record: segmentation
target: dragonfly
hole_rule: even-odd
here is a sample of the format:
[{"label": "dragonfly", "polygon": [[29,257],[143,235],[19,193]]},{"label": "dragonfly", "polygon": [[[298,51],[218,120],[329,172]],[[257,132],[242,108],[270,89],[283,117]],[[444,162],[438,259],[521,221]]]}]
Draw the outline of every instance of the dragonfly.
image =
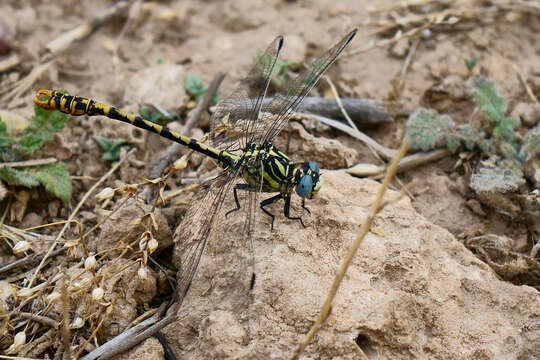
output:
[{"label": "dragonfly", "polygon": [[[152,132],[212,158],[222,169],[220,174],[202,186],[196,203],[190,207],[177,228],[175,239],[182,239],[175,244],[174,257],[178,270],[175,296],[180,305],[186,296],[196,274],[203,254],[217,222],[241,208],[238,192],[246,192],[247,214],[240,237],[249,243],[253,254],[253,240],[256,233],[256,221],[258,207],[272,219],[271,226],[273,230],[275,216],[266,207],[284,199],[283,213],[286,218],[297,221],[305,227],[301,216],[290,216],[291,198],[294,191],[301,199],[302,208],[309,213],[304,200],[315,198],[323,183],[318,165],[313,160],[299,166],[273,145],[273,141],[288,123],[290,117],[299,107],[302,101],[326,71],[343,52],[357,34],[358,29],[354,29],[297,76],[287,81],[282,92],[275,95],[271,101],[264,101],[283,45],[283,37],[279,36],[259,55],[253,67],[232,94],[218,103],[212,117],[208,144],[173,131],[161,125],[145,120],[141,117],[84,97],[69,95],[53,90],[39,90],[33,102],[43,109],[56,110],[75,116],[102,116],[121,121]],[[222,207],[225,200],[232,193],[236,207],[223,214]],[[259,202],[260,193],[278,193],[273,196]],[[250,289],[254,284],[255,276],[254,259],[251,259],[253,268]]]}]

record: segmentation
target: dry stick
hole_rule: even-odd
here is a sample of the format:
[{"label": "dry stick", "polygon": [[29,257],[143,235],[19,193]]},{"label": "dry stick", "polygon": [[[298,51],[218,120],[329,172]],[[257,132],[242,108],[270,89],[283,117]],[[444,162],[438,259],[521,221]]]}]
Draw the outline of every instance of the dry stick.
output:
[{"label": "dry stick", "polygon": [[342,131],[357,139],[361,141],[366,145],[372,148],[383,158],[387,160],[394,158],[396,155],[396,150],[385,147],[377,142],[373,139],[367,135],[359,131],[356,131],[352,128],[341,122],[318,115],[310,114],[305,114],[305,116],[310,117],[319,121],[327,125]]},{"label": "dry stick", "polygon": [[30,288],[39,273],[45,262],[52,253],[54,249],[58,243],[63,234],[71,222],[82,206],[93,192],[98,187],[120,167],[123,162],[127,159],[134,153],[136,149],[131,149],[124,157],[103,176],[90,188],[79,202],[73,211],[70,215],[66,223],[47,252],[38,266],[32,278],[29,282],[27,288]]},{"label": "dry stick", "polygon": [[[334,96],[343,114],[343,115],[347,120],[348,121],[350,126],[358,133],[361,133],[352,121],[342,104],[338,93],[332,81],[327,77],[325,77],[327,81],[330,86]],[[377,157],[379,161],[383,162],[375,150],[369,147],[368,147],[371,152]],[[404,186],[402,182],[399,178],[395,177],[397,181],[400,186]]]},{"label": "dry stick", "polygon": [[169,311],[171,315],[166,317],[159,321],[158,320],[165,310],[167,304],[162,304],[158,312],[152,316],[115,337],[83,357],[79,360],[93,360],[97,359],[104,360],[109,358],[119,353],[127,350],[144,340],[174,321],[178,318],[177,311]]},{"label": "dry stick", "polygon": [[[13,98],[17,98],[23,96],[21,95],[32,86],[35,80],[39,78],[42,74],[46,72],[51,65],[56,61],[52,60],[45,63],[35,67],[32,70],[29,74],[19,81],[15,83],[12,89],[0,98],[0,101],[4,101],[7,102]],[[4,90],[0,89],[0,93]],[[9,109],[9,103],[8,106]]]},{"label": "dry stick", "polygon": [[43,159],[37,159],[24,161],[10,162],[0,163],[0,167],[25,167],[38,166],[50,164],[55,163],[58,161],[56,158],[47,158]]},{"label": "dry stick", "polygon": [[523,84],[528,95],[533,102],[538,102],[538,100],[534,94],[531,88],[528,84],[522,72],[516,63],[512,62],[511,63],[511,64],[514,70],[517,73],[520,80]]},{"label": "dry stick", "polygon": [[[373,126],[392,122],[392,116],[385,108],[388,102],[380,102],[369,99],[345,98],[340,98],[342,106],[354,121],[362,126]],[[304,112],[311,113],[334,119],[345,119],[342,110],[335,100],[330,98],[316,97],[305,97],[300,106],[298,112]],[[269,105],[276,97],[266,97],[263,101],[263,107]],[[237,100],[239,105],[243,105],[244,99]]]},{"label": "dry stick", "polygon": [[[209,106],[214,95],[221,84],[225,76],[223,73],[217,73],[207,90],[200,101],[197,105],[194,110],[191,111],[182,130],[184,135],[189,136],[192,128],[199,120],[202,114]],[[149,179],[154,179],[160,177],[166,168],[171,162],[173,158],[177,158],[183,146],[184,145],[174,142],[166,149],[165,155],[154,165],[149,174]],[[141,197],[146,203],[150,203],[155,196],[154,191],[154,187],[149,187],[142,193]]]},{"label": "dry stick", "polygon": [[400,74],[400,78],[398,86],[400,88],[398,88],[400,95],[405,85],[405,81],[406,75],[410,67],[412,60],[413,56],[417,49],[421,39],[420,36],[417,36],[408,52],[408,53],[402,67]]},{"label": "dry stick", "polygon": [[60,325],[61,324],[57,321],[45,316],[42,316],[26,312],[21,312],[17,314],[19,317],[24,319],[28,319],[49,327],[57,330]]},{"label": "dry stick", "polygon": [[400,162],[397,171],[400,172],[408,171],[409,170],[425,163],[435,161],[453,153],[449,149],[445,148],[446,149],[439,149],[427,152],[421,152],[406,156]]},{"label": "dry stick", "polygon": [[[29,255],[25,257],[14,261],[1,267],[0,268],[0,275],[7,272],[15,270],[22,267],[30,266],[40,261],[44,257],[45,253],[35,254]],[[67,248],[63,247],[53,251],[50,255],[50,258],[61,254],[67,250]]]},{"label": "dry stick", "polygon": [[358,132],[359,131],[358,129],[343,106],[341,99],[334,84],[328,76],[324,76],[325,79],[329,85],[336,101],[340,110],[342,114],[346,119],[349,124],[349,126]]},{"label": "dry stick", "polygon": [[391,163],[383,180],[379,188],[375,199],[364,222],[362,224],[353,243],[350,248],[333,282],[325,302],[322,307],[318,317],[316,321],[302,343],[298,346],[293,355],[292,359],[298,359],[301,354],[321,328],[330,313],[333,300],[345,275],[347,270],[353,259],[358,249],[369,230],[373,221],[378,213],[382,208],[384,195],[391,181],[394,177],[397,171],[398,165],[400,161],[407,152],[409,145],[408,140],[404,140],[396,156]]},{"label": "dry stick", "polygon": [[63,320],[62,325],[60,329],[61,336],[64,346],[64,352],[63,359],[67,360],[71,360],[71,345],[70,318],[70,298],[68,294],[68,285],[67,285],[69,277],[65,271],[64,277],[61,283],[60,289],[61,293],[61,300]]},{"label": "dry stick", "polygon": [[73,43],[84,38],[94,31],[100,26],[108,21],[113,16],[125,9],[129,5],[129,1],[120,1],[102,11],[75,28],[64,33],[55,39],[47,43],[45,47],[50,53],[54,54],[63,50],[70,46]]},{"label": "dry stick", "polygon": [[8,57],[2,60],[0,60],[0,73],[5,72],[18,65],[21,61],[21,57],[17,54],[13,54]]}]

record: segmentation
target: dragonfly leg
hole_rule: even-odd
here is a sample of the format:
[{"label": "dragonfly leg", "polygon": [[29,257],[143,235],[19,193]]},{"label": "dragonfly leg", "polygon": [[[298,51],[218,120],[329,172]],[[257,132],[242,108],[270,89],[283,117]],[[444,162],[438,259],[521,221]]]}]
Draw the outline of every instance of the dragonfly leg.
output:
[{"label": "dragonfly leg", "polygon": [[284,213],[285,217],[292,220],[296,220],[300,221],[301,224],[305,229],[306,227],[303,222],[301,217],[291,217],[290,214],[290,208],[291,200],[290,195],[286,197],[285,198]]},{"label": "dragonfly leg", "polygon": [[275,217],[272,213],[265,209],[264,207],[273,203],[280,200],[282,198],[282,194],[281,193],[277,195],[262,201],[260,204],[260,208],[268,215],[272,218],[271,227],[272,231],[273,229],[273,225]]},{"label": "dragonfly leg", "polygon": [[306,199],[302,198],[302,208],[307,211],[310,216],[311,214],[310,209],[305,206],[305,200]]},{"label": "dragonfly leg", "polygon": [[226,218],[228,215],[241,209],[240,203],[238,197],[237,190],[247,190],[249,189],[249,185],[245,184],[237,184],[233,189],[234,201],[235,199],[236,208],[230,210],[225,214]]}]

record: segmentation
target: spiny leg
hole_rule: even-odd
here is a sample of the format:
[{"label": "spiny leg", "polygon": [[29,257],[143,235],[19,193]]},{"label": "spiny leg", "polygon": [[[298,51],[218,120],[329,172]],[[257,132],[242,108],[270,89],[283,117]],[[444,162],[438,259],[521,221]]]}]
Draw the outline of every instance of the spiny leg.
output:
[{"label": "spiny leg", "polygon": [[310,216],[311,214],[310,209],[305,206],[305,198],[302,198],[302,208],[307,211]]},{"label": "spiny leg", "polygon": [[271,227],[272,231],[273,229],[273,225],[275,217],[272,213],[265,209],[264,207],[278,201],[282,198],[282,194],[281,193],[277,195],[262,201],[260,204],[260,208],[268,215],[272,218]]},{"label": "spiny leg", "polygon": [[233,193],[236,206],[236,208],[230,210],[225,214],[226,218],[228,215],[241,209],[240,203],[238,197],[237,190],[249,190],[249,185],[245,184],[237,184],[233,189]]},{"label": "spiny leg", "polygon": [[[300,221],[300,222],[305,229],[306,227],[303,222],[301,217],[291,217],[290,215],[290,211],[291,199],[290,195],[285,197],[284,196],[285,202],[284,209],[284,213],[285,217],[292,220],[296,220]],[[305,208],[305,206],[302,207]]]}]

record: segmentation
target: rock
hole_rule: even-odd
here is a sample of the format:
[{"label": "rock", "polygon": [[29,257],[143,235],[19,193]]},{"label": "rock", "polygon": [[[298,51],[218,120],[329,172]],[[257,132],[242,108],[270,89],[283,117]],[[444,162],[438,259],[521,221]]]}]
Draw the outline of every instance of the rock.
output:
[{"label": "rock", "polygon": [[[527,286],[517,286],[501,281],[489,267],[479,260],[447,231],[429,222],[414,210],[407,197],[382,209],[374,224],[380,231],[368,234],[351,265],[334,301],[331,315],[303,356],[307,358],[358,358],[358,345],[374,359],[405,359],[418,358],[451,359],[495,358],[530,359],[540,357],[540,297],[537,290]],[[283,202],[268,207],[276,215],[274,230],[270,230],[270,218],[259,213],[255,246],[257,276],[254,290],[250,293],[249,243],[239,235],[245,222],[241,211],[233,213],[215,227],[215,236],[208,244],[199,269],[183,307],[192,306],[186,318],[168,326],[162,334],[178,357],[193,359],[224,358],[290,358],[294,349],[311,327],[326,297],[335,274],[374,198],[380,184],[371,180],[354,178],[343,171],[327,171],[323,173],[325,183],[317,198],[307,202],[311,216],[302,211],[297,196],[293,200],[291,215],[303,214],[305,229],[296,221],[283,218]],[[223,212],[235,207],[230,197],[223,206]],[[396,192],[388,192],[387,198],[396,197]],[[182,238],[176,246],[182,248]]]},{"label": "rock", "polygon": [[164,351],[163,347],[158,340],[154,337],[149,337],[144,341],[131,349],[113,358],[116,360],[135,360],[160,359],[164,359]]},{"label": "rock", "polygon": [[36,213],[32,212],[26,214],[23,219],[20,226],[22,228],[28,228],[38,226],[43,224],[43,217]]},{"label": "rock", "polygon": [[[126,245],[138,239],[146,229],[137,221],[143,216],[149,213],[153,213],[157,229],[154,228],[149,218],[145,220],[148,224],[148,230],[152,232],[153,237],[159,242],[158,251],[164,249],[172,244],[172,234],[166,219],[162,214],[159,208],[152,210],[152,205],[147,205],[139,201],[129,200],[125,205],[111,215],[110,218],[101,225],[102,232],[94,245],[96,247],[95,251],[99,252],[120,246],[121,249]],[[116,258],[121,250],[111,251],[106,255]],[[121,240],[124,245],[119,244]]]},{"label": "rock", "polygon": [[517,104],[511,114],[512,117],[521,119],[523,124],[528,127],[531,127],[536,125],[540,119],[540,103],[524,103],[522,102]]},{"label": "rock", "polygon": [[395,57],[400,58],[404,58],[407,54],[409,50],[410,46],[408,38],[403,38],[399,40],[390,48],[390,54]]},{"label": "rock", "polygon": [[131,104],[142,104],[147,103],[160,106],[166,109],[173,109],[177,108],[184,103],[186,96],[184,85],[185,70],[183,66],[171,64],[165,64],[145,69],[137,72],[132,75],[125,87],[124,102]]}]

